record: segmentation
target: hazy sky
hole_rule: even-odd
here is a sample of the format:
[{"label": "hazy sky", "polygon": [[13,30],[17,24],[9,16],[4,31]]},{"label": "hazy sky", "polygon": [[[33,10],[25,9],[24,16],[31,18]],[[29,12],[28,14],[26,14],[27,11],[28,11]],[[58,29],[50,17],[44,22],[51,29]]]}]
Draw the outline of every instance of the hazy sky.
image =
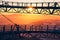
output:
[{"label": "hazy sky", "polygon": [[19,2],[54,2],[52,1],[56,2],[60,2],[60,0],[2,0],[4,1],[8,1]]}]

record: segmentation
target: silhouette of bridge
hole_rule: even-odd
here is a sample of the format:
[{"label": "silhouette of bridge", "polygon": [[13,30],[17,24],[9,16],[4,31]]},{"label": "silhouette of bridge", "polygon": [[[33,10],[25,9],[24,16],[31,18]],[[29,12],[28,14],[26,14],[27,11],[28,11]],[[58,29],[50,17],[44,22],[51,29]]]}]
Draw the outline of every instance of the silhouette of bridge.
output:
[{"label": "silhouette of bridge", "polygon": [[[16,24],[16,23],[13,22],[4,15],[0,13],[1,15],[14,24],[14,25],[9,26],[3,25],[4,26],[0,25],[0,40],[45,40],[43,39],[50,40],[60,40],[60,27],[59,27],[56,25],[53,26],[55,27],[49,28],[52,26],[46,25],[46,27],[43,26],[43,28],[41,25],[37,26],[32,25],[30,26],[25,25],[24,27]],[[27,13],[25,12],[30,13],[26,11],[28,10],[25,9],[30,8],[27,6],[32,6],[34,9],[33,13],[42,14],[43,12],[46,13],[48,12],[50,14],[55,14],[57,12],[58,15],[60,12],[60,4],[59,6],[60,2],[42,2],[36,3],[38,2],[34,3],[30,3],[18,2],[11,2],[5,1],[7,2],[3,1],[2,2],[1,4],[0,2],[0,12],[12,12],[21,13],[22,12],[23,13]],[[11,10],[12,10],[13,11],[11,11]]]},{"label": "silhouette of bridge", "polygon": [[[49,25],[46,25],[44,29],[44,26],[40,25],[36,26],[32,25],[30,26],[24,25],[26,26],[17,25],[13,25],[9,26],[5,25],[4,26],[0,25],[0,39],[3,40],[7,40],[7,39],[10,40],[8,39],[14,40],[14,39],[16,40],[20,39],[21,40],[21,39],[24,40],[34,40],[35,39],[36,40],[36,39],[41,40],[43,40],[40,38],[44,38],[42,39],[44,40],[45,37],[47,39],[45,40],[50,40],[48,39],[53,40],[59,40],[60,38],[60,27],[59,27],[56,25],[51,25],[54,26],[50,28]],[[31,38],[32,38],[32,39],[28,39]],[[3,39],[4,37],[5,39]],[[35,34],[35,35],[34,36],[34,34]],[[6,35],[7,35],[7,36],[6,37]],[[37,39],[37,37],[38,37],[38,38]],[[16,38],[17,39],[15,39],[15,38]],[[24,39],[24,38],[25,38],[26,39]],[[34,39],[33,39],[33,38],[34,38]]]},{"label": "silhouette of bridge", "polygon": [[60,12],[60,2],[29,2],[31,3],[25,2],[26,3],[22,2],[12,2],[6,1],[2,1],[0,4],[0,11],[3,12],[11,12],[12,9],[12,12],[21,13],[21,12],[24,13],[30,13],[26,11],[28,10],[25,10],[29,7],[27,6],[31,6],[36,10],[33,10],[33,13],[41,14],[44,13],[55,14],[55,13],[59,14]]}]

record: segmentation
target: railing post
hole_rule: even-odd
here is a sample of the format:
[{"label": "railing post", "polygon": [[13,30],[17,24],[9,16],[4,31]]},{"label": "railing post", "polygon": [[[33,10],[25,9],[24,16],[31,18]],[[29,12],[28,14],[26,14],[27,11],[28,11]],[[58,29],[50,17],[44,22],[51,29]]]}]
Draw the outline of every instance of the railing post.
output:
[{"label": "railing post", "polygon": [[48,2],[48,7],[50,7],[50,2]]},{"label": "railing post", "polygon": [[38,2],[37,4],[36,2],[36,8],[37,6]]},{"label": "railing post", "polygon": [[25,24],[25,30],[26,32],[26,27],[27,27]]},{"label": "railing post", "polygon": [[10,30],[11,32],[15,30],[13,30],[13,25],[11,25],[11,29]]},{"label": "railing post", "polygon": [[43,6],[43,1],[42,3],[42,8]]},{"label": "railing post", "polygon": [[5,24],[3,27],[3,32],[5,32]]},{"label": "railing post", "polygon": [[[18,7],[16,12],[19,13],[19,9]],[[19,2],[17,2],[17,6],[19,6]]]},{"label": "railing post", "polygon": [[54,7],[57,7],[57,2],[55,2],[54,5]]},{"label": "railing post", "polygon": [[34,25],[30,26],[30,31],[33,31],[33,26]]},{"label": "railing post", "polygon": [[16,30],[18,33],[19,31],[19,25],[15,24]]},{"label": "railing post", "polygon": [[13,7],[13,3],[12,1],[12,5]]}]

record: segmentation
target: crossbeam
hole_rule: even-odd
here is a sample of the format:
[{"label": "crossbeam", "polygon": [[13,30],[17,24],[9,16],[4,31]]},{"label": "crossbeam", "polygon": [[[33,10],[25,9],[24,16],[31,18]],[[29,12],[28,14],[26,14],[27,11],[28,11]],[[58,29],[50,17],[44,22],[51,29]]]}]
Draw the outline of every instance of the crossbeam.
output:
[{"label": "crossbeam", "polygon": [[26,8],[28,6],[33,6],[35,8],[48,8],[46,7],[51,8],[55,9],[53,8],[55,7],[60,7],[59,3],[60,5],[60,2],[30,2],[32,3],[24,2],[26,3],[22,2],[12,2],[6,1],[2,1],[2,4],[1,2],[0,7],[6,7],[19,8]]},{"label": "crossbeam", "polygon": [[[9,6],[5,5],[7,6],[3,5],[0,5],[0,9],[1,7],[12,8],[29,8],[26,6]],[[32,7],[34,8],[38,9],[36,8],[47,9],[60,9],[60,7]]]}]

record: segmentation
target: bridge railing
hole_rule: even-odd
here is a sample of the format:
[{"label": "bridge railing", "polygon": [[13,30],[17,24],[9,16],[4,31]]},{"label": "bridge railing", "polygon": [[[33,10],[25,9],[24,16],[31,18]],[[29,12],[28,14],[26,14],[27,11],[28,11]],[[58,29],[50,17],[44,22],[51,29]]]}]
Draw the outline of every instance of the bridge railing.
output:
[{"label": "bridge railing", "polygon": [[5,5],[10,6],[31,6],[29,5],[36,7],[56,7],[54,6],[59,7],[60,7],[60,2],[29,2],[31,3],[25,2],[12,2],[6,1],[2,1],[0,4],[3,5],[7,6]]},{"label": "bridge railing", "polygon": [[12,25],[0,25],[0,32],[13,31],[52,31],[56,30],[60,31],[60,25],[59,27],[55,25],[53,26],[48,26],[50,25],[44,26],[39,26],[41,25],[36,26],[32,25],[28,26],[26,25],[22,26],[24,25],[16,25],[18,26]]}]

